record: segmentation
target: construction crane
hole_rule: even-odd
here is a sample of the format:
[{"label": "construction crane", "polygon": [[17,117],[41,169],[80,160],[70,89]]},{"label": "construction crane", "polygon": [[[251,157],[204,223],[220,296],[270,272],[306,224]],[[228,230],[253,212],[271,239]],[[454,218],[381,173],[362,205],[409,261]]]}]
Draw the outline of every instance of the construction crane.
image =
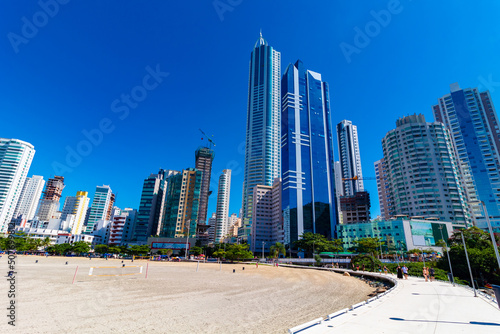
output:
[{"label": "construction crane", "polygon": [[376,177],[361,177],[355,176],[352,178],[342,178],[342,181],[361,180],[376,180]]},{"label": "construction crane", "polygon": [[[209,148],[211,149],[212,147],[212,143],[215,148],[216,144],[215,143],[203,130],[199,129],[200,132],[205,136],[209,143]],[[212,136],[213,138],[213,135]],[[203,141],[203,138],[202,139]]]}]

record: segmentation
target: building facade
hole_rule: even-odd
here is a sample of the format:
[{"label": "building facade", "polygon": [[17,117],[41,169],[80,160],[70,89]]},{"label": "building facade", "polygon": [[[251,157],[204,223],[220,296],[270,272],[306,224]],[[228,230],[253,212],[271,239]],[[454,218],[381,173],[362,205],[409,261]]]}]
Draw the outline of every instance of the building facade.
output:
[{"label": "building facade", "polygon": [[127,244],[131,237],[136,217],[137,210],[129,208],[126,208],[116,213],[112,218],[108,243],[109,245],[118,246]]},{"label": "building facade", "polygon": [[444,123],[450,132],[454,151],[457,156],[463,182],[473,217],[476,225],[481,228],[486,229],[487,223],[480,201],[484,202],[493,228],[500,231],[500,134],[498,117],[489,92],[481,92],[476,88],[461,89],[456,82],[450,86],[450,93],[440,98],[438,104],[433,106],[433,112],[436,121]]},{"label": "building facade", "polygon": [[70,196],[66,197],[64,205],[61,214],[61,219],[65,221],[68,215],[75,215],[75,221],[71,229],[71,234],[81,234],[83,230],[87,211],[89,205],[90,199],[88,196],[88,192],[82,191],[77,191],[76,196]]},{"label": "building facade", "polygon": [[370,214],[371,203],[369,194],[365,191],[357,191],[354,195],[346,196],[342,196],[340,199],[340,210],[342,213],[342,224],[345,224],[369,221],[371,219]]},{"label": "building facade", "polygon": [[102,186],[97,186],[92,203],[86,224],[85,228],[84,233],[88,234],[92,234],[94,231],[98,221],[103,220],[109,221],[114,203],[114,197],[111,188],[107,184]]},{"label": "building facade", "polygon": [[378,221],[340,225],[337,226],[338,238],[342,241],[344,249],[348,249],[355,246],[357,240],[368,237],[373,238],[380,238],[383,244],[382,251],[398,252],[400,254],[412,249],[431,249],[437,252],[442,252],[442,247],[437,245],[438,241],[442,240],[446,241],[452,236],[453,230],[452,223],[433,220],[417,219],[409,218],[405,216],[394,219]]},{"label": "building facade", "polygon": [[318,233],[330,238],[334,237],[338,216],[335,195],[335,180],[333,167],[334,159],[328,84],[321,79],[321,74],[305,69],[301,61],[297,61],[294,65],[290,64],[286,70],[282,80],[282,186],[283,192],[282,196],[283,216],[285,227],[285,243],[289,244],[297,240],[306,232]]},{"label": "building facade", "polygon": [[48,179],[43,194],[43,196],[39,203],[36,215],[38,219],[47,221],[53,218],[57,217],[57,212],[60,206],[60,199],[62,195],[62,192],[65,186],[63,176],[55,176],[52,178]]},{"label": "building facade", "polygon": [[206,223],[207,219],[207,212],[209,197],[211,193],[210,188],[211,173],[212,169],[212,164],[214,157],[214,151],[207,147],[199,147],[195,153],[195,167],[197,170],[202,172],[201,184],[200,193],[200,199],[198,217],[198,223],[202,224]]},{"label": "building facade", "polygon": [[215,242],[217,243],[226,238],[228,233],[228,229],[227,224],[228,224],[229,206],[230,195],[231,179],[231,170],[225,168],[219,178],[217,200],[216,214],[215,237]]},{"label": "building facade", "polygon": [[138,212],[132,240],[141,243],[146,243],[148,237],[159,235],[161,222],[163,218],[164,208],[169,177],[181,173],[177,171],[160,169],[157,174],[152,174],[144,180]]},{"label": "building facade", "polygon": [[378,195],[381,215],[383,219],[387,220],[391,218],[390,212],[394,211],[388,180],[387,170],[386,169],[384,159],[380,159],[374,163],[375,167],[375,174],[377,185]]},{"label": "building facade", "polygon": [[181,173],[171,176],[168,183],[164,213],[161,228],[160,236],[168,238],[181,238],[186,236],[193,237],[196,235],[196,231],[199,209],[200,194],[201,188],[202,172],[192,168],[188,168]]},{"label": "building facade", "polygon": [[27,177],[25,182],[15,210],[14,217],[22,216],[28,220],[32,220],[35,216],[36,211],[42,192],[45,182],[42,176],[34,175],[31,177]]},{"label": "building facade", "polygon": [[388,186],[388,190],[393,201],[393,206],[388,214],[392,217],[396,215],[419,216],[426,218],[436,218],[442,221],[451,221],[455,227],[464,227],[469,226],[471,221],[464,190],[462,186],[456,157],[453,149],[449,132],[441,122],[427,123],[424,116],[420,114],[400,118],[396,123],[396,129],[389,131],[383,139],[382,143]]},{"label": "building facade", "polygon": [[337,139],[338,145],[341,176],[343,180],[342,185],[341,196],[350,196],[354,195],[359,191],[364,191],[364,186],[362,178],[362,172],[358,137],[357,126],[352,124],[352,121],[344,120],[337,124]]},{"label": "building facade", "polygon": [[282,216],[281,199],[281,181],[278,177],[271,186],[258,185],[254,187],[253,201],[253,212],[250,248],[252,252],[258,252],[264,249],[264,253],[268,253],[271,246],[278,242],[283,243],[285,234]]},{"label": "building facade", "polygon": [[259,185],[272,186],[274,179],[280,176],[281,167],[280,152],[281,142],[280,123],[281,93],[280,82],[281,70],[280,66],[281,62],[280,53],[267,43],[261,34],[251,53],[249,78],[247,120],[246,131],[244,180],[242,199],[242,226],[239,231],[239,236],[248,241],[251,229],[253,196],[254,186]]},{"label": "building facade", "polygon": [[14,216],[16,206],[18,202],[35,153],[34,146],[29,143],[15,139],[0,138],[0,232],[3,233],[7,232],[9,224]]}]

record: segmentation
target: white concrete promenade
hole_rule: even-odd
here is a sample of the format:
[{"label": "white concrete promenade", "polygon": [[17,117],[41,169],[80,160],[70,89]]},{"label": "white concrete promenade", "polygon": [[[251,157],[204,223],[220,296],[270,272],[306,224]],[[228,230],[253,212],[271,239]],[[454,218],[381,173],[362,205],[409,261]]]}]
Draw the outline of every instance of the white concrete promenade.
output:
[{"label": "white concrete promenade", "polygon": [[[326,320],[319,324],[300,331],[300,333],[312,334],[339,333],[345,334],[352,333],[423,333],[427,334],[434,333],[440,334],[449,333],[500,333],[500,310],[497,304],[482,297],[475,297],[472,291],[460,286],[453,287],[450,283],[436,281],[432,282],[426,282],[421,278],[411,277],[407,280],[399,280],[397,288],[386,296],[330,320]],[[393,278],[396,276],[387,276]]]}]

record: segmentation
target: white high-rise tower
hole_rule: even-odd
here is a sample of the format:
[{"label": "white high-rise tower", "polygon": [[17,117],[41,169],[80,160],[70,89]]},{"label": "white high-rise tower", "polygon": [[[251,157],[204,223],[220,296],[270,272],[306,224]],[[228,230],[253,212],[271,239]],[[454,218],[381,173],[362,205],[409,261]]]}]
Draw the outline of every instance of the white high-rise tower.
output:
[{"label": "white high-rise tower", "polygon": [[31,220],[34,218],[39,200],[45,183],[43,176],[34,175],[30,178],[31,177],[26,178],[22,191],[15,210],[14,219],[22,215],[27,220]]},{"label": "white high-rise tower", "polygon": [[220,242],[228,233],[227,225],[229,208],[230,191],[231,179],[231,170],[225,168],[219,178],[218,190],[217,199],[216,218],[215,231],[215,243]]},{"label": "white high-rise tower", "polygon": [[35,153],[34,146],[29,143],[15,139],[0,138],[0,232],[5,233],[8,229],[8,225],[12,219],[28,173],[33,157]]},{"label": "white high-rise tower", "polygon": [[364,187],[362,179],[362,172],[360,154],[357,130],[357,126],[353,125],[351,121],[344,120],[337,125],[337,135],[339,150],[339,157],[341,168],[341,175],[344,180],[342,190],[342,196],[351,196],[358,192],[364,191]]}]

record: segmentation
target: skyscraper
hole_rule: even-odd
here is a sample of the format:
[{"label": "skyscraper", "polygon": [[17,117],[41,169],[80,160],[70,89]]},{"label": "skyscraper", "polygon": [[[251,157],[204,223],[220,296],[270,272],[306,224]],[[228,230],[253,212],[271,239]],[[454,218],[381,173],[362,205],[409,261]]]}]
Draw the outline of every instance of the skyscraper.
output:
[{"label": "skyscraper", "polygon": [[195,168],[202,172],[199,209],[198,216],[198,223],[206,223],[207,216],[208,200],[211,193],[210,188],[211,172],[212,168],[212,164],[214,157],[214,151],[207,147],[200,147],[196,150],[195,155],[196,160]]},{"label": "skyscraper", "polygon": [[73,224],[74,225],[70,226],[72,234],[81,234],[83,229],[87,211],[90,200],[88,196],[88,192],[82,191],[77,191],[76,196],[70,196],[66,197],[64,205],[62,211],[60,219],[62,220],[66,220],[68,215],[74,215],[75,219]]},{"label": "skyscraper", "polygon": [[341,170],[341,175],[343,180],[342,196],[351,196],[360,191],[364,191],[364,187],[362,177],[362,172],[360,154],[358,139],[357,126],[352,124],[352,121],[344,120],[337,124],[337,135],[339,154],[339,158]]},{"label": "skyscraper", "polygon": [[48,221],[51,219],[56,217],[56,213],[59,209],[60,205],[60,200],[63,190],[65,186],[63,176],[55,176],[48,180],[45,187],[45,191],[43,192],[43,196],[39,203],[38,208],[36,215],[40,221]]},{"label": "skyscraper", "polygon": [[470,216],[463,187],[461,183],[456,156],[453,149],[449,132],[441,122],[427,123],[423,115],[411,115],[397,120],[395,129],[388,132],[382,142],[388,187],[393,203],[389,216],[401,215],[414,216],[421,216],[425,218],[437,218],[443,221],[451,221],[455,227],[467,227],[470,222]]},{"label": "skyscraper", "polygon": [[180,238],[186,235],[192,237],[196,234],[196,230],[199,210],[200,194],[202,176],[202,172],[192,168],[188,168],[180,174],[173,175],[169,179],[161,228],[160,236],[171,238]]},{"label": "skyscraper", "polygon": [[90,234],[94,232],[94,227],[98,222],[100,220],[109,220],[112,207],[114,203],[113,199],[114,199],[111,188],[107,184],[102,186],[97,186],[92,203],[89,214],[85,229],[85,234]]},{"label": "skyscraper", "polygon": [[160,234],[160,225],[162,220],[164,208],[167,187],[168,183],[167,179],[173,175],[179,174],[178,171],[160,169],[157,174],[152,174],[144,180],[142,192],[134,230],[132,240],[139,242],[146,242],[148,237],[155,236]]},{"label": "skyscraper", "polygon": [[228,218],[230,194],[231,180],[231,170],[225,168],[219,178],[217,200],[216,214],[215,237],[215,242],[217,243],[224,239],[228,233],[227,224],[228,226]]},{"label": "skyscraper", "polygon": [[305,69],[301,61],[297,61],[294,65],[290,64],[286,70],[282,80],[282,164],[282,188],[283,195],[282,202],[285,231],[285,243],[289,243],[299,239],[303,233],[310,232],[322,234],[328,238],[334,237],[337,216],[335,194],[335,181],[333,167],[334,160],[333,149],[333,139],[328,84],[322,81],[321,74]]},{"label": "skyscraper", "polygon": [[8,229],[8,225],[13,217],[20,196],[35,152],[33,145],[24,141],[13,139],[0,138],[0,232],[5,233]]},{"label": "skyscraper", "polygon": [[261,34],[251,53],[249,76],[248,103],[245,150],[245,164],[242,203],[242,227],[239,232],[241,237],[248,240],[250,234],[252,214],[253,193],[255,185],[263,185],[272,186],[275,178],[280,176],[280,158],[281,136],[280,129],[280,110],[281,106],[280,85],[281,62],[280,53],[270,46]]},{"label": "skyscraper", "polygon": [[14,219],[21,215],[25,217],[26,220],[31,220],[34,218],[39,200],[45,183],[43,176],[33,175],[31,178],[27,177],[25,182],[15,210]]},{"label": "skyscraper", "polygon": [[269,252],[270,247],[277,242],[283,243],[284,239],[284,227],[282,218],[281,201],[281,180],[277,178],[272,186],[266,186],[258,185],[254,187],[253,202],[253,208],[252,226],[250,248],[252,252],[257,252],[263,250]]},{"label": "skyscraper", "polygon": [[374,163],[375,167],[375,171],[377,186],[381,215],[382,219],[389,220],[391,217],[390,212],[394,212],[393,205],[393,201],[391,197],[390,188],[389,189],[387,170],[384,159],[382,158]]},{"label": "skyscraper", "polygon": [[477,88],[460,89],[459,84],[455,83],[450,86],[450,93],[439,99],[439,103],[433,106],[435,120],[443,123],[450,131],[453,147],[459,161],[459,166],[469,203],[476,225],[481,228],[487,228],[485,216],[479,201],[484,201],[493,227],[500,230],[500,134],[498,118],[489,91],[479,92]]}]

